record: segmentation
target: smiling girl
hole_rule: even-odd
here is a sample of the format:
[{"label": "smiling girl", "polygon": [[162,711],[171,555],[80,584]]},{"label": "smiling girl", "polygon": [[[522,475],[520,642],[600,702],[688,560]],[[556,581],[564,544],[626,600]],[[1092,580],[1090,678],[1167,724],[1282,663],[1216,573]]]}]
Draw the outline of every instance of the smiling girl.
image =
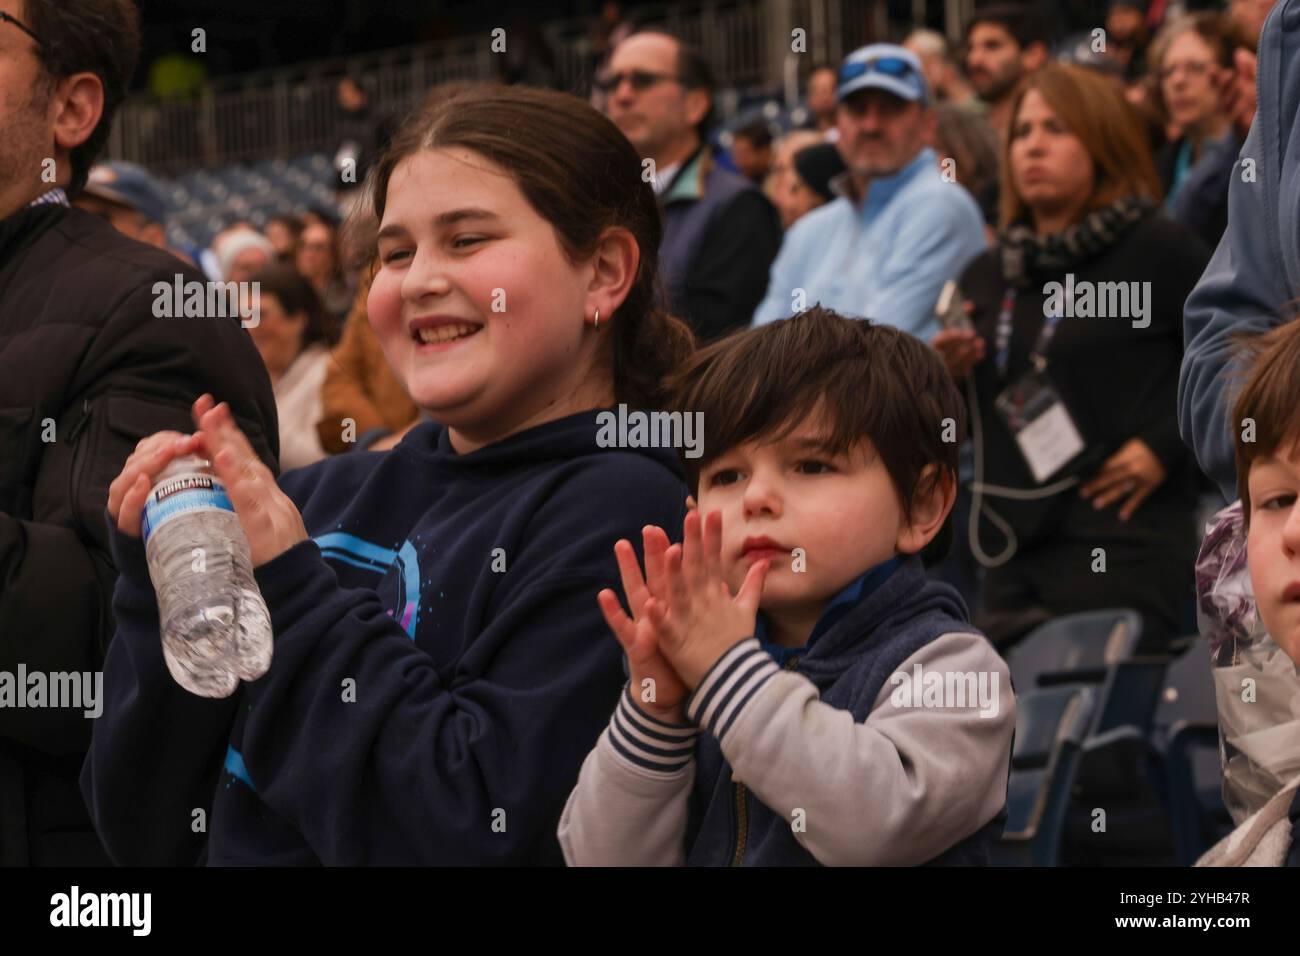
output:
[{"label": "smiling girl", "polygon": [[[597,415],[610,405],[661,408],[660,383],[691,354],[690,332],[659,309],[656,257],[661,223],[637,153],[610,122],[574,97],[534,89],[462,86],[446,91],[409,120],[371,176],[380,262],[367,307],[387,360],[417,405],[436,421],[418,425],[388,454],[340,455],[276,480],[254,457],[225,408],[205,396],[195,406],[196,434],[159,433],[142,442],[110,489],[108,508],[121,575],[115,597],[118,632],[105,665],[106,702],[83,775],[83,789],[105,846],[118,863],[430,864],[559,863],[555,831],[562,803],[625,681],[618,648],[606,633],[594,595],[618,575],[612,544],[649,524],[680,528],[687,493],[671,449],[599,449]],[[194,698],[173,683],[162,665],[157,610],[139,535],[141,506],[155,474],[174,456],[196,451],[212,457],[242,523],[275,633],[269,673],[223,701]],[[210,811],[208,834],[192,831],[195,807]]]}]

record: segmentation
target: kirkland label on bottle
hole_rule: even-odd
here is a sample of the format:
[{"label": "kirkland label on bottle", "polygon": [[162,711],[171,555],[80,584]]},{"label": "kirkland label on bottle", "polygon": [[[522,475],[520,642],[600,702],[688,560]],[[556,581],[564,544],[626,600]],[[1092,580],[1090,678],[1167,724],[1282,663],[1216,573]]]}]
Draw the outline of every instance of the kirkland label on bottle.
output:
[{"label": "kirkland label on bottle", "polygon": [[145,505],[143,521],[143,540],[146,545],[151,534],[170,519],[178,515],[207,510],[224,510],[234,513],[234,508],[221,481],[212,475],[197,473],[178,475],[157,486],[150,494]]}]

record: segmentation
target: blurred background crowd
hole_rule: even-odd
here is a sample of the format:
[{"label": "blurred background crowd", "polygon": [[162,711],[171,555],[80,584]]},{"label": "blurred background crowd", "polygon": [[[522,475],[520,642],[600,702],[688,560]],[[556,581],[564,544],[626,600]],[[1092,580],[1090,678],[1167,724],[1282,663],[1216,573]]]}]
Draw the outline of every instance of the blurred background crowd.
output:
[{"label": "blurred background crowd", "polygon": [[[225,56],[192,55],[188,26],[144,5],[155,57],[117,117],[107,155],[75,201],[128,235],[171,251],[217,281],[260,282],[260,321],[249,330],[275,390],[283,471],[333,455],[390,449],[422,416],[385,360],[366,315],[376,225],[361,198],[367,172],[408,111],[449,81],[540,85],[572,92],[606,113],[643,156],[666,223],[660,258],[667,302],[703,342],[819,304],[900,327],[934,345],[966,393],[977,434],[966,447],[950,557],[932,571],[960,588],[982,629],[1003,649],[1059,617],[1126,607],[1125,623],[1133,652],[1172,660],[1196,634],[1192,565],[1203,521],[1223,500],[1179,435],[1177,389],[1184,354],[1183,307],[1227,228],[1229,184],[1257,110],[1256,49],[1271,0],[1073,0],[978,4],[970,0],[737,0],[659,5],[614,2],[559,5],[554,20],[521,11],[477,21],[473,10],[393,33],[392,10],[366,31],[331,31],[333,59],[292,58],[293,40],[248,41],[236,57],[218,32],[206,39]],[[1001,414],[1007,385],[1041,364],[1050,344],[1053,382],[1087,440],[1070,481],[1047,484],[1030,470]],[[1138,322],[1057,323],[1043,320],[1044,280],[1146,285],[1151,291]],[[1108,851],[1149,860],[1169,851],[1129,839]],[[1141,706],[1149,724],[1164,663]],[[342,22],[365,19],[361,4],[343,4]],[[1187,859],[1211,839],[1208,830],[1179,851]],[[941,308],[951,282],[959,289],[954,310]]]}]

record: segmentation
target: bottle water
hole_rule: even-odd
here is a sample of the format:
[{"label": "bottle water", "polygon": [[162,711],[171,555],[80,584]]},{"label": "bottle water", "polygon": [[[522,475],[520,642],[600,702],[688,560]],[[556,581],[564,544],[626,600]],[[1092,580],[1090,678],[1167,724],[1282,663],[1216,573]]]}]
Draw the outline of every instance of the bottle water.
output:
[{"label": "bottle water", "polygon": [[272,635],[269,614],[253,576],[248,543],[224,487],[208,461],[194,454],[174,459],[159,473],[146,501],[143,519],[143,535],[151,579],[157,595],[163,652],[169,672],[183,688],[201,697],[230,697],[242,680],[255,680],[267,671],[272,657]]}]

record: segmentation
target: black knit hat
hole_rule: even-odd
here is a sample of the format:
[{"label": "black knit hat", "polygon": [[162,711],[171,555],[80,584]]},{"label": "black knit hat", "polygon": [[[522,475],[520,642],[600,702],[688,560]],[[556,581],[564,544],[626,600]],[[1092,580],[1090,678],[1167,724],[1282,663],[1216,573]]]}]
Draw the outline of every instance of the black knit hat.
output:
[{"label": "black knit hat", "polygon": [[795,154],[793,161],[798,174],[811,189],[827,201],[835,197],[830,189],[829,182],[836,176],[845,171],[846,167],[836,146],[830,142],[807,147]]}]

